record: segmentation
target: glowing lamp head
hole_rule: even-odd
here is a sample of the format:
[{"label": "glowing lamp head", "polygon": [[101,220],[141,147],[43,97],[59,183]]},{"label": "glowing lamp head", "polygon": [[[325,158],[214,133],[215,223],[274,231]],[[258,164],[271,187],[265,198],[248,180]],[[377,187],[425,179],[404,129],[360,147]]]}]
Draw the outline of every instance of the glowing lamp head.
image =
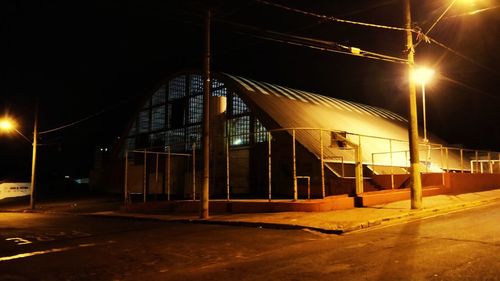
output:
[{"label": "glowing lamp head", "polygon": [[417,69],[416,69],[413,71],[412,78],[415,81],[421,84],[425,84],[427,83],[431,80],[435,73],[436,72],[432,69],[424,67],[422,67]]},{"label": "glowing lamp head", "polygon": [[12,120],[5,118],[4,119],[0,119],[0,130],[3,131],[8,132],[14,129],[14,125]]}]

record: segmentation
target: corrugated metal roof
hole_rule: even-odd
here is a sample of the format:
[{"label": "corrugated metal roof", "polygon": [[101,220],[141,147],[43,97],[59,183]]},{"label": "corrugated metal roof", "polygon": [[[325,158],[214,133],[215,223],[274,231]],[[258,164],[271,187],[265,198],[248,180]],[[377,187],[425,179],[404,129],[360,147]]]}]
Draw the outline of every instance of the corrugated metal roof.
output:
[{"label": "corrugated metal roof", "polygon": [[[239,88],[238,94],[247,104],[255,106],[256,113],[264,113],[276,123],[272,126],[261,120],[268,129],[273,129],[276,124],[281,128],[321,128],[325,130],[331,130],[347,132],[349,141],[362,144],[363,162],[371,164],[373,157],[377,158],[375,162],[390,163],[399,166],[407,164],[409,160],[406,151],[408,151],[408,123],[406,119],[393,112],[382,108],[321,95],[302,90],[294,89],[265,82],[261,82],[246,78],[225,73],[221,73],[227,86],[232,83]],[[321,148],[319,130],[296,130],[296,140],[312,153],[319,157]],[[345,162],[354,162],[354,151],[342,149],[324,144],[323,151],[325,159],[342,157]],[[427,155],[425,151],[421,151],[421,159],[425,159]],[[438,139],[433,139],[434,143],[443,143]],[[389,151],[399,151],[390,156]],[[322,141],[329,141],[325,134]]]},{"label": "corrugated metal roof", "polygon": [[284,98],[295,101],[300,101],[306,103],[328,107],[333,107],[339,110],[357,113],[361,115],[366,115],[405,122],[407,122],[406,119],[396,114],[385,109],[344,100],[305,91],[290,88],[265,82],[261,82],[246,78],[225,73],[222,74],[230,78],[235,82],[248,91],[256,94],[269,95],[280,98]]}]

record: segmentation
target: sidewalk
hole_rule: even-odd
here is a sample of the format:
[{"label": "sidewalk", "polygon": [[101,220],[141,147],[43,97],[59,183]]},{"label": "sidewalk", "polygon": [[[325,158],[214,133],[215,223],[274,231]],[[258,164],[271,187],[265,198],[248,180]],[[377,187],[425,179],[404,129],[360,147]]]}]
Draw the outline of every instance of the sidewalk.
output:
[{"label": "sidewalk", "polygon": [[[419,210],[410,210],[410,200],[399,201],[372,207],[358,208],[325,212],[283,212],[277,213],[211,214],[210,218],[206,220],[199,219],[197,214],[132,213],[123,211],[118,207],[122,204],[117,201],[85,201],[72,203],[68,202],[56,204],[39,204],[35,212],[75,214],[110,217],[157,220],[175,222],[181,222],[248,226],[293,229],[306,229],[318,231],[324,233],[341,234],[369,227],[394,223],[428,217],[497,202],[500,200],[500,189],[455,195],[442,195],[423,197],[423,208]],[[3,211],[25,211],[26,207],[16,209]]]}]

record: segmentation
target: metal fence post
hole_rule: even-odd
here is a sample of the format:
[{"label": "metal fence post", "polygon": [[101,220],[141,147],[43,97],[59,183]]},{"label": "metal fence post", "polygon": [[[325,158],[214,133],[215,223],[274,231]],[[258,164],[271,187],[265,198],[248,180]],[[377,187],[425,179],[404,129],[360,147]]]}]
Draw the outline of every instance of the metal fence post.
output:
[{"label": "metal fence post", "polygon": [[171,181],[171,150],[170,146],[167,146],[167,166],[168,164],[167,173],[167,200],[170,201],[170,197]]},{"label": "metal fence post", "polygon": [[477,169],[479,165],[479,157],[478,152],[479,151],[475,150],[475,154],[476,166],[477,166],[476,171],[479,169]]},{"label": "metal fence post", "polygon": [[143,202],[145,203],[147,200],[147,187],[146,189],[147,183],[147,153],[145,148],[144,150],[144,154],[143,161],[144,159],[143,168]]},{"label": "metal fence post", "polygon": [[196,151],[196,143],[193,143],[192,146],[192,200],[195,201],[196,199],[196,157],[195,149]]},{"label": "metal fence post", "polygon": [[230,158],[229,139],[229,135],[226,139],[226,200],[229,201],[230,201]]},{"label": "metal fence post", "polygon": [[463,149],[460,149],[460,161],[461,169],[461,173],[464,173],[464,164],[463,153]]},{"label": "metal fence post", "polygon": [[324,156],[323,143],[323,139],[322,134],[323,136],[323,130],[321,129],[319,130],[320,134],[320,152],[321,170],[321,182],[322,198],[324,199],[326,195],[325,188],[325,182],[324,163]]},{"label": "metal fence post", "polygon": [[125,150],[125,159],[124,174],[125,172],[124,179],[124,203],[127,204],[129,200],[128,195],[128,150],[129,149]]},{"label": "metal fence post", "polygon": [[272,153],[271,146],[272,136],[271,132],[268,132],[268,198],[269,202],[271,202],[272,192],[272,173],[271,169]]},{"label": "metal fence post", "polygon": [[391,174],[391,189],[394,189],[394,171],[393,156],[392,139],[389,139],[390,156]]},{"label": "metal fence post", "polygon": [[296,157],[295,134],[295,129],[292,129],[292,144],[293,156],[292,154],[293,160],[293,200],[298,200],[298,189],[296,173]]}]

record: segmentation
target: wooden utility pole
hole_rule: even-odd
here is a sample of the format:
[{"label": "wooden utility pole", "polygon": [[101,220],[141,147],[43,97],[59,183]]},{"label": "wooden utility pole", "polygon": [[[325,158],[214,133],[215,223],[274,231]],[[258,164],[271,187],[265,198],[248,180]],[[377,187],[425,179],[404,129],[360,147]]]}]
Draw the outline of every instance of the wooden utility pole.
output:
[{"label": "wooden utility pole", "polygon": [[36,163],[37,143],[38,133],[37,129],[38,121],[38,101],[36,101],[35,107],[34,128],[33,132],[32,151],[32,161],[31,180],[31,184],[30,203],[30,207],[31,209],[35,209],[35,189],[36,179],[35,181],[36,173]]},{"label": "wooden utility pole", "polygon": [[410,169],[411,185],[411,209],[420,209],[422,206],[422,190],[420,168],[419,154],[418,147],[419,143],[418,134],[417,109],[416,91],[415,82],[412,78],[412,74],[414,66],[414,50],[412,34],[410,4],[410,0],[404,0],[405,23],[406,35],[406,48],[408,60],[408,70],[409,100],[409,118],[408,122],[410,159],[411,165]]},{"label": "wooden utility pole", "polygon": [[207,10],[205,26],[205,50],[203,70],[204,82],[203,107],[203,179],[202,190],[200,200],[200,218],[205,219],[209,218],[209,176],[210,154],[210,90],[211,86],[210,71],[210,55],[211,57],[210,44],[211,18],[211,10],[209,7]]}]

